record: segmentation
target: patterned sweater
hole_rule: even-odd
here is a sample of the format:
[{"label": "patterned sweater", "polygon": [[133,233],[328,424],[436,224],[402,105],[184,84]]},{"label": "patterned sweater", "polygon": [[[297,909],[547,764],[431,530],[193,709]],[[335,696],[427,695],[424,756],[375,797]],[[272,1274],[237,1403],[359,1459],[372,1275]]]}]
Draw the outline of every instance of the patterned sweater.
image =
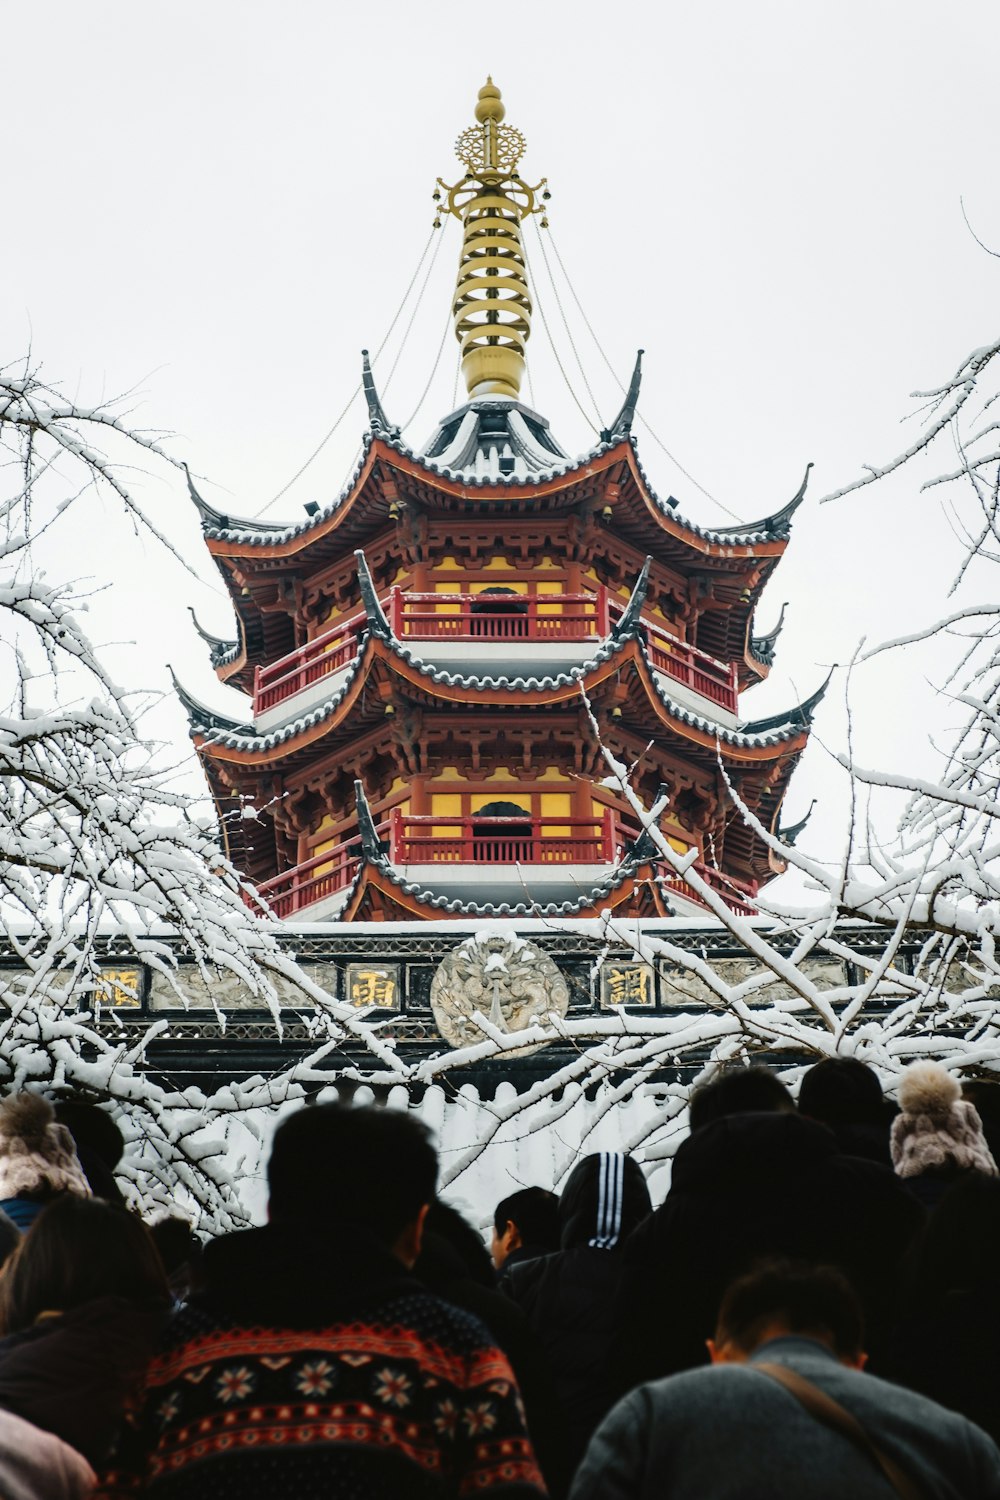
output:
[{"label": "patterned sweater", "polygon": [[[293,1246],[298,1280],[287,1281],[291,1268],[280,1234],[268,1227],[218,1241],[213,1290],[175,1313],[165,1346],[149,1366],[139,1420],[123,1440],[116,1468],[97,1492],[105,1497],[144,1495],[153,1500],[327,1500],[425,1500],[483,1494],[502,1500],[535,1500],[546,1493],[525,1426],[519,1393],[507,1360],[477,1320],[426,1293],[392,1258],[373,1245],[358,1249],[350,1267],[326,1248],[322,1257],[300,1242]],[[327,1314],[301,1326],[306,1307]],[[245,1261],[259,1259],[265,1252],[248,1285]]]}]

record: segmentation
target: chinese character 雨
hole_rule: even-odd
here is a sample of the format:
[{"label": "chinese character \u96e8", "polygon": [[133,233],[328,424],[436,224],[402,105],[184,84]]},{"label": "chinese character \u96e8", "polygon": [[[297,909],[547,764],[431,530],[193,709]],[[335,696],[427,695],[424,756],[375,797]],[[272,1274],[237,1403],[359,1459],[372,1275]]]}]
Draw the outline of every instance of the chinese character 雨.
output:
[{"label": "chinese character \u96e8", "polygon": [[393,972],[385,969],[351,967],[349,995],[351,1004],[357,1007],[374,1006],[393,1009],[397,1006],[397,981]]}]

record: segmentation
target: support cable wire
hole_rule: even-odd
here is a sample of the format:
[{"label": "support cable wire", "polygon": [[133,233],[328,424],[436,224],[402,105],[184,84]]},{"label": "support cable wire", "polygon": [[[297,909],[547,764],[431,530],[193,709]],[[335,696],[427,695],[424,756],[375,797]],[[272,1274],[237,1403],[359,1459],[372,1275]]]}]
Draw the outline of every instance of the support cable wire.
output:
[{"label": "support cable wire", "polygon": [[410,417],[401,426],[401,432],[405,432],[412,424],[423,406],[440,365],[448,334],[452,325],[452,314],[449,308],[433,365],[420,397]]},{"label": "support cable wire", "polygon": [[[595,427],[594,423],[580,402],[561,360],[551,331],[542,300],[539,294],[538,280],[532,276],[531,283],[535,292],[535,299],[545,332],[559,371],[574,402],[588,426],[596,432],[600,431],[599,425]],[[526,268],[531,277],[530,263],[526,240],[522,243]]]},{"label": "support cable wire", "polygon": [[603,426],[600,407],[591,387],[558,291],[558,287],[549,262],[545,244],[545,235],[539,226],[534,225],[535,231],[545,268],[562,324],[583,383],[596,415],[598,430]]},{"label": "support cable wire", "polygon": [[[345,406],[317,447],[293,476],[274,496],[252,515],[251,519],[258,519],[286,494],[316,459],[342,423],[362,389],[360,380],[353,390]],[[385,348],[405,307],[425,261],[436,231],[432,229],[424,246],[416,267],[395,314],[373,358],[378,358]]]},{"label": "support cable wire", "polygon": [[[407,346],[408,340],[428,286],[444,236],[438,234],[433,254],[417,296],[417,298],[402,336],[399,348],[389,372],[381,386],[381,395],[384,397],[399,365],[402,356]],[[373,366],[381,351],[381,346],[373,358]]]},{"label": "support cable wire", "polygon": [[532,410],[537,410],[535,402],[531,372],[531,361],[525,360],[525,375],[529,400],[529,404]]},{"label": "support cable wire", "polygon": [[[556,240],[549,230],[550,238],[554,255],[581,317],[603,361],[622,393],[626,392],[626,387],[610,361],[585,311],[564,264]],[[666,446],[640,410],[636,415],[654,441],[680,472],[695,488],[732,519],[742,525],[744,519],[719,500],[698,481],[689,472]]]},{"label": "support cable wire", "polygon": [[451,407],[451,412],[457,409],[459,381],[461,371],[461,352],[459,349],[456,360]]}]

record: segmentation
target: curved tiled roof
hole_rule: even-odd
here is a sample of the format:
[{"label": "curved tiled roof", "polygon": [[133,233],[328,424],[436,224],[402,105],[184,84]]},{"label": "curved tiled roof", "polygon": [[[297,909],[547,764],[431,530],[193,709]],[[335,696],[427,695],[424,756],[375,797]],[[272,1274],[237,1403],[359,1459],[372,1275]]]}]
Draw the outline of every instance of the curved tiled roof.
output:
[{"label": "curved tiled roof", "polygon": [[[551,691],[583,682],[589,673],[611,659],[631,640],[635,640],[657,694],[670,716],[739,749],[751,749],[777,745],[798,735],[811,721],[811,715],[826,690],[829,677],[812,696],[786,713],[744,724],[740,729],[730,729],[676,702],[664,687],[661,678],[650,663],[638,626],[635,631],[607,638],[587,660],[553,675],[496,677],[454,672],[423,659],[392,635],[384,641],[386,648],[434,684],[471,691]],[[234,750],[271,751],[331,717],[355,680],[368,653],[368,636],[335,692],[307,712],[266,733],[215,712],[192,697],[175,682],[176,689],[188,713],[192,735],[201,733],[210,743]]]},{"label": "curved tiled roof", "polygon": [[[542,467],[543,450],[520,404],[510,402],[518,431],[511,430],[509,416],[505,435],[482,434],[482,420],[467,408],[472,419],[463,437],[460,424],[439,455],[412,450],[401,438],[381,429],[366,432],[359,461],[342,491],[331,503],[301,521],[285,527],[272,523],[233,519],[207,504],[190,485],[191,493],[201,515],[206,539],[260,547],[286,544],[308,534],[329,519],[353,493],[374,441],[423,468],[428,474],[475,488],[540,485],[581,471],[620,444],[622,439],[603,440],[574,460],[558,451],[549,467]],[[722,546],[748,546],[788,539],[793,513],[804,497],[806,480],[792,501],[774,515],[756,522],[725,528],[704,527],[680,514],[673,495],[664,500],[656,493],[640,460],[635,436],[630,433],[627,438],[635,455],[637,472],[652,504],[664,515],[707,543]],[[513,467],[506,473],[500,463],[509,456]],[[524,455],[532,453],[530,465]],[[497,436],[492,447],[487,440]],[[473,467],[461,467],[468,460]],[[439,429],[446,437],[448,428]]]},{"label": "curved tiled roof", "polygon": [[368,863],[375,865],[392,884],[419,903],[451,915],[480,917],[573,916],[603,900],[629,880],[646,861],[629,859],[628,855],[601,881],[572,901],[479,902],[444,896],[404,878],[385,856],[368,859]]},{"label": "curved tiled roof", "polygon": [[475,398],[443,420],[419,454],[420,461],[465,476],[487,477],[492,484],[509,477],[521,484],[536,475],[548,477],[556,466],[569,460],[569,456],[552,436],[546,419],[517,401],[494,396]]}]

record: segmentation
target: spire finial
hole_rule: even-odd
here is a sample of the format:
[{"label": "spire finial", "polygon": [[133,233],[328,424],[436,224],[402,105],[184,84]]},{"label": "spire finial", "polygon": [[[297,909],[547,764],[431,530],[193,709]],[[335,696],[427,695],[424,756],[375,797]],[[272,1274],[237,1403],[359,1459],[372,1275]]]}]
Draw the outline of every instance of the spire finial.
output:
[{"label": "spire finial", "polygon": [[493,83],[492,76],[488,74],[486,84],[479,90],[478,99],[475,109],[475,116],[480,123],[484,123],[488,120],[493,120],[499,124],[504,119],[506,112],[499,89]]},{"label": "spire finial", "polygon": [[464,235],[453,307],[456,336],[461,345],[463,370],[469,397],[492,394],[516,398],[520,390],[532,309],[520,226],[523,219],[543,209],[540,198],[549,198],[544,178],[532,188],[515,171],[527,144],[520,130],[503,123],[506,112],[499,89],[489,76],[479,93],[474,113],[478,123],[460,133],[455,149],[467,172],[453,187],[437,179],[446,196],[445,210],[463,221]]}]

